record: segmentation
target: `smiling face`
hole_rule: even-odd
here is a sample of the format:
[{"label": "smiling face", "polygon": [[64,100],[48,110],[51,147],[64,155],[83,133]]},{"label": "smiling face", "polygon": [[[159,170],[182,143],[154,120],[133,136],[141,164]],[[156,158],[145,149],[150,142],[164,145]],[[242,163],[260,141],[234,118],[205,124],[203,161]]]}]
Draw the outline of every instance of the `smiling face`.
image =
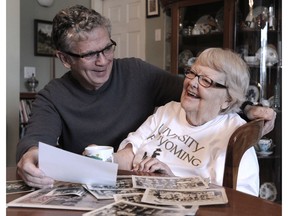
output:
[{"label": "smiling face", "polygon": [[[219,88],[213,87],[206,88],[199,84],[197,76],[193,79],[185,78],[183,88],[181,99],[181,105],[186,112],[186,117],[188,122],[192,125],[201,125],[215,118],[219,114],[222,109],[226,109],[229,105],[229,98],[227,93],[227,89],[223,88]],[[198,64],[194,64],[192,69],[199,75],[207,76],[214,81],[221,84],[225,85],[225,74],[212,69],[206,66],[202,66]]]},{"label": "smiling face", "polygon": [[[85,88],[89,90],[93,90],[98,89],[109,79],[112,69],[114,54],[105,57],[101,52],[97,58],[90,60],[83,58],[75,57],[60,51],[59,50],[57,54],[64,66],[70,69],[74,78],[78,80],[81,85]],[[102,50],[108,46],[112,43],[110,39],[109,34],[106,28],[102,27],[98,27],[90,31],[85,33],[85,37],[77,38],[70,38],[71,42],[69,44],[69,50],[64,50],[76,54],[84,54],[97,51]]]}]

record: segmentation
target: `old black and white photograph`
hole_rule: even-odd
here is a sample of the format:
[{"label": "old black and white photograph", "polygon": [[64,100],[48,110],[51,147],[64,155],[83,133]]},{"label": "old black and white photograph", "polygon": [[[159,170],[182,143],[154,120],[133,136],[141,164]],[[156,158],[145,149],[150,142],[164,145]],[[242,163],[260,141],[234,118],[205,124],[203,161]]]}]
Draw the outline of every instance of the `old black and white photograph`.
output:
[{"label": "old black and white photograph", "polygon": [[29,186],[22,180],[16,180],[14,181],[6,181],[6,194],[10,194],[25,193],[34,191],[35,189]]},{"label": "old black and white photograph", "polygon": [[[8,207],[20,207],[43,208],[63,209],[80,210],[92,210],[104,206],[113,202],[113,201],[109,200],[101,202],[97,202],[97,199],[92,195],[89,192],[85,191],[80,195],[79,193],[75,194],[71,193],[76,191],[75,188],[82,185],[70,183],[62,183],[64,184],[59,184],[53,187],[54,188],[41,189],[28,194],[12,201],[7,204]],[[79,192],[79,188],[76,190]]]},{"label": "old black and white photograph", "polygon": [[100,200],[105,199],[113,199],[115,194],[122,194],[139,193],[143,193],[144,191],[144,190],[132,188],[127,189],[123,189],[107,190],[97,190],[90,190],[87,188],[86,188],[90,193],[98,199]]},{"label": "old black and white photograph", "polygon": [[203,178],[199,176],[183,178],[175,177],[167,177],[137,176],[132,176],[133,186],[135,188],[140,188],[144,189],[148,188],[167,189],[171,189],[184,190],[196,188],[198,189],[201,188],[208,188],[208,184],[205,182]]},{"label": "old black and white photograph", "polygon": [[196,205],[194,208],[188,209],[176,209],[160,207],[154,207],[146,205],[141,204],[131,203],[123,201],[120,201],[92,211],[87,213],[83,214],[83,216],[105,216],[110,215],[108,216],[125,215],[158,215],[173,216],[194,215],[195,215],[196,212],[198,208]]},{"label": "old black and white photograph", "polygon": [[227,196],[224,188],[218,188],[216,189],[212,189],[190,190],[183,191],[169,190],[146,189],[142,199],[141,201],[145,203],[164,205],[205,205],[224,204],[228,202]]},{"label": "old black and white photograph", "polygon": [[117,178],[115,186],[103,185],[86,185],[89,190],[117,190],[128,189],[133,187],[132,180],[132,178],[131,177],[127,178],[128,177],[124,178],[123,177],[121,178]]}]

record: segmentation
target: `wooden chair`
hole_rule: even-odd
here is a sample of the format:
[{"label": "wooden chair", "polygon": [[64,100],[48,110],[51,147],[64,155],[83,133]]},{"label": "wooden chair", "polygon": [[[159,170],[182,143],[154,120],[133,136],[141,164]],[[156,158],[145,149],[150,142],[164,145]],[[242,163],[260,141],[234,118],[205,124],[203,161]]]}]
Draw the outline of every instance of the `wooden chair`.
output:
[{"label": "wooden chair", "polygon": [[237,129],[234,132],[230,137],[227,149],[225,165],[224,172],[223,186],[231,188],[236,189],[238,172],[240,161],[243,155],[247,149],[256,145],[262,136],[262,129],[264,124],[264,120],[258,119],[249,122],[241,126]]}]

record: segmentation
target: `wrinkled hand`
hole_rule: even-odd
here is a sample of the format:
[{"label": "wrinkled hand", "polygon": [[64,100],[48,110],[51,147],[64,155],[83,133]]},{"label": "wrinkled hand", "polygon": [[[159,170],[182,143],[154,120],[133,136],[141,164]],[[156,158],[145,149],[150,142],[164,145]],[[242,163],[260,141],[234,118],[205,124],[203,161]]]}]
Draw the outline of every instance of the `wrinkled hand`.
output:
[{"label": "wrinkled hand", "polygon": [[244,111],[247,117],[251,120],[258,119],[256,118],[261,118],[265,120],[264,122],[264,126],[262,132],[262,136],[263,136],[267,134],[273,130],[275,122],[276,117],[276,113],[272,108],[259,106],[253,106],[247,105]]},{"label": "wrinkled hand", "polygon": [[150,172],[159,172],[163,174],[166,174],[170,176],[175,176],[168,166],[164,163],[160,161],[156,158],[147,157],[147,158],[143,160],[138,164],[133,165],[132,171]]},{"label": "wrinkled hand", "polygon": [[52,178],[45,176],[45,174],[37,167],[38,163],[38,149],[37,147],[33,147],[27,151],[22,157],[20,161],[18,162],[17,167],[17,172],[20,177],[24,180],[26,184],[32,187],[41,188],[48,188],[53,187],[54,181]]}]

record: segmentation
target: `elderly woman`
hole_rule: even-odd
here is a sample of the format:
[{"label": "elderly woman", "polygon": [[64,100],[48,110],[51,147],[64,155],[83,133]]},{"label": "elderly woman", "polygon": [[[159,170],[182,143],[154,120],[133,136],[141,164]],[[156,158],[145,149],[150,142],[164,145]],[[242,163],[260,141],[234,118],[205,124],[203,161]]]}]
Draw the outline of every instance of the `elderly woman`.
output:
[{"label": "elderly woman", "polygon": [[[190,69],[186,70],[184,84],[181,99],[181,103],[175,102],[171,102],[161,107],[151,116],[134,132],[129,134],[127,138],[121,142],[118,152],[115,155],[115,160],[119,165],[119,169],[130,169],[151,172],[160,171],[173,176],[190,176],[197,175],[210,179],[212,184],[222,185],[226,150],[230,136],[237,128],[245,123],[245,122],[237,113],[244,100],[249,83],[249,71],[247,66],[243,60],[235,53],[229,50],[224,50],[220,48],[210,48],[202,52]],[[259,188],[259,168],[256,154],[254,149],[250,148],[244,155],[241,161],[238,175],[237,190],[257,196]]]}]

